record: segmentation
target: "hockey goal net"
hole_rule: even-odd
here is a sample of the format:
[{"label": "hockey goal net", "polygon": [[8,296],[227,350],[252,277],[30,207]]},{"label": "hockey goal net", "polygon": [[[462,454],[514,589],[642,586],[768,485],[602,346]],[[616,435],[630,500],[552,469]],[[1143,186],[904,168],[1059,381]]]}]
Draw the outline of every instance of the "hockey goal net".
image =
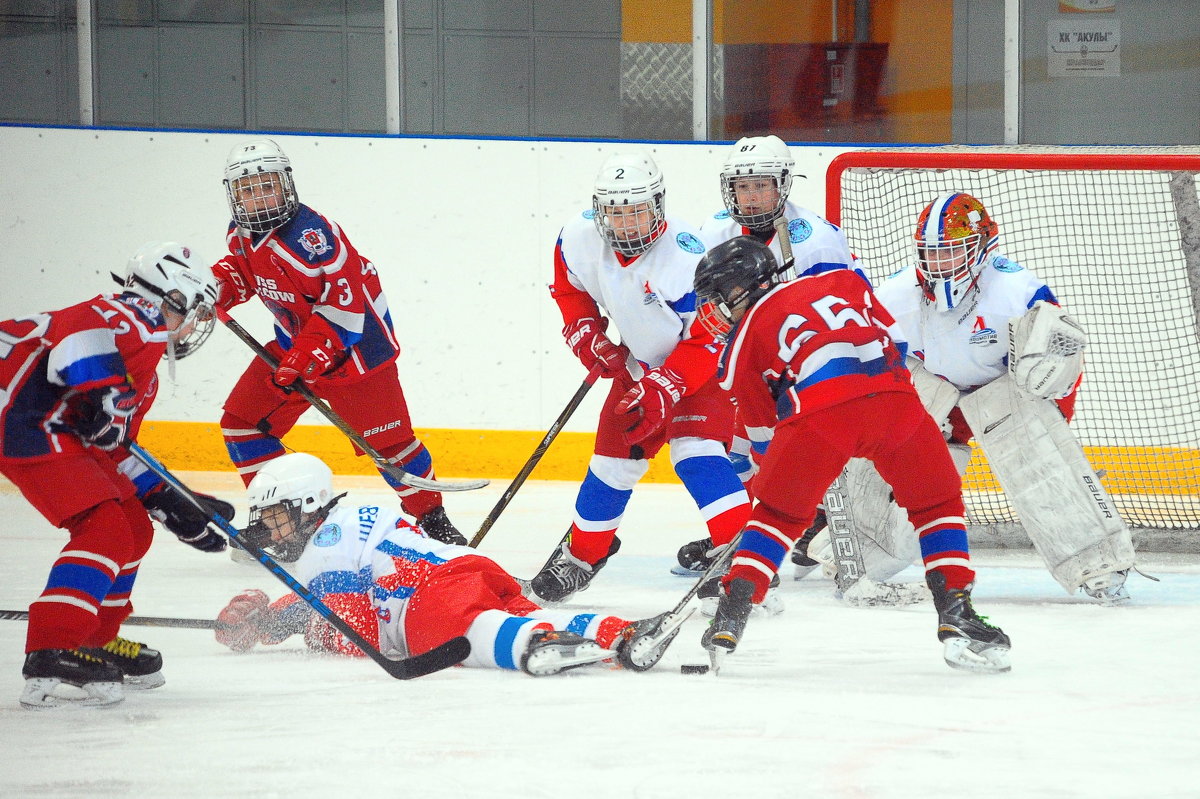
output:
[{"label": "hockey goal net", "polygon": [[[1200,538],[1182,531],[1200,531],[1200,205],[1195,177],[1200,170],[1200,148],[1008,148],[943,147],[849,152],[834,159],[827,173],[827,216],[841,226],[874,283],[914,260],[913,236],[919,211],[942,191],[963,191],[978,197],[1000,225],[1000,252],[1039,275],[1089,333],[1085,372],[1072,427],[1127,522],[1136,529],[1167,532],[1175,548],[1194,550]],[[963,483],[969,520],[973,525],[1000,526],[1016,520],[980,452],[976,450]]]}]

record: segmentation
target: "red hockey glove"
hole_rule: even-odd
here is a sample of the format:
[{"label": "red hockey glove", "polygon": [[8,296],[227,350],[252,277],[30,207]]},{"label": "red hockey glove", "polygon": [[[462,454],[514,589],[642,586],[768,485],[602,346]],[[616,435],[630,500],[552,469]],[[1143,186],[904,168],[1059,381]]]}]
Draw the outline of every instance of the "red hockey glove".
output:
[{"label": "red hockey glove", "polygon": [[124,442],[128,433],[128,424],[138,405],[135,391],[126,383],[115,386],[93,390],[85,394],[77,406],[77,415],[74,427],[79,436],[86,442],[104,451],[112,451]]},{"label": "red hockey glove", "polygon": [[213,265],[212,272],[217,281],[218,289],[218,296],[216,307],[226,311],[248,300],[251,294],[240,272],[233,266],[224,260]]},{"label": "red hockey glove", "polygon": [[249,589],[234,597],[230,602],[218,615],[215,628],[216,641],[235,651],[241,652],[250,650],[263,639],[265,623],[268,615],[269,597],[263,591],[256,589]]},{"label": "red hockey glove", "polygon": [[629,353],[628,349],[623,345],[614,344],[603,332],[607,327],[607,321],[589,317],[576,320],[564,326],[562,334],[568,345],[586,369],[590,372],[599,364],[600,376],[606,378],[613,378],[625,372],[626,359]]},{"label": "red hockey glove", "polygon": [[614,409],[617,416],[627,416],[627,427],[623,437],[627,444],[634,445],[650,436],[664,425],[674,406],[684,394],[682,379],[672,370],[660,367],[648,371],[623,397]]},{"label": "red hockey glove", "polygon": [[280,360],[273,377],[274,382],[281,387],[289,386],[299,378],[310,384],[316,382],[319,377],[332,366],[334,360],[342,353],[342,346],[339,338],[329,322],[315,313],[304,325],[300,332],[293,338],[291,347]]}]

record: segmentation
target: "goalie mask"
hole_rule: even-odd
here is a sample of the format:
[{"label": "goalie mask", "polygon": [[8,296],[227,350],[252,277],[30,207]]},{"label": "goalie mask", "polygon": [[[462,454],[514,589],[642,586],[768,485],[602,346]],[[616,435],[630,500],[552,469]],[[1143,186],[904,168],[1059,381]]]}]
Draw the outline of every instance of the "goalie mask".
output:
[{"label": "goalie mask", "polygon": [[998,227],[979,200],[965,193],[945,193],[926,206],[919,216],[915,237],[917,257],[917,273],[926,298],[941,312],[958,307],[976,287],[985,260],[998,244]]},{"label": "goalie mask", "polygon": [[782,212],[790,191],[795,165],[786,144],[776,136],[742,138],[733,147],[721,170],[720,179],[723,201],[732,219],[747,228],[756,231],[769,229]]},{"label": "goalie mask", "polygon": [[240,534],[244,539],[269,552],[280,562],[294,562],[300,557],[311,538],[324,523],[332,509],[345,494],[333,496],[332,471],[320,459],[305,453],[290,453],[274,459],[261,468],[248,486],[249,504],[249,526]]},{"label": "goalie mask", "polygon": [[649,249],[666,228],[665,215],[665,190],[661,171],[649,156],[635,153],[618,153],[606,160],[595,181],[593,200],[594,221],[601,235],[617,253],[629,257],[637,256]]},{"label": "goalie mask", "polygon": [[262,234],[279,227],[294,217],[299,207],[289,158],[275,142],[269,139],[260,139],[237,146],[229,154],[225,171],[224,183],[232,216],[239,226],[254,233]]},{"label": "goalie mask", "polygon": [[171,362],[191,354],[210,336],[215,322],[213,307],[217,298],[217,284],[209,266],[197,257],[190,248],[175,242],[152,242],[142,246],[128,261],[124,278],[112,273],[113,278],[128,293],[141,297],[158,307],[162,311],[168,332],[168,350],[163,356]]},{"label": "goalie mask", "polygon": [[770,248],[757,239],[749,236],[739,236],[713,247],[701,260],[696,269],[694,285],[697,296],[698,318],[707,331],[719,339],[725,339],[731,329],[754,303],[771,289],[777,281],[779,266]]}]

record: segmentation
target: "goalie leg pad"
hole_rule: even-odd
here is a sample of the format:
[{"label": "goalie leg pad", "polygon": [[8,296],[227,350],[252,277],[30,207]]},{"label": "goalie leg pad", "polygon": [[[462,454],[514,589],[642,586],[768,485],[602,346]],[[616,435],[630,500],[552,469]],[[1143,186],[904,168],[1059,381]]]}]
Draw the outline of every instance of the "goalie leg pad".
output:
[{"label": "goalie leg pad", "polygon": [[843,594],[862,577],[881,582],[887,580],[920,558],[919,540],[906,514],[891,498],[891,489],[879,475],[869,460],[854,457],[847,464],[839,478],[831,485],[826,497],[827,528],[817,537],[828,536],[829,547],[814,540],[814,559],[832,561],[837,570],[836,583]]},{"label": "goalie leg pad", "polygon": [[1030,399],[1021,395],[1007,374],[965,397],[959,404],[993,470],[1031,540],[1055,579],[1071,594],[1090,578],[1131,568],[1136,562],[1131,533],[1083,452],[1081,446],[1058,409],[1051,401]]}]

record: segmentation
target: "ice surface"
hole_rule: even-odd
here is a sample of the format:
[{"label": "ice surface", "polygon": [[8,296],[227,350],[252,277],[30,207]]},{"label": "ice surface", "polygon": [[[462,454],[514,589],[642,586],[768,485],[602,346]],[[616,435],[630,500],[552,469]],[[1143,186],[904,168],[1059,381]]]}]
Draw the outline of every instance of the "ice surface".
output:
[{"label": "ice surface", "polygon": [[[519,797],[531,799],[756,797],[863,799],[879,797],[1200,797],[1200,656],[1200,556],[1144,555],[1142,567],[1162,582],[1131,577],[1132,605],[1109,609],[1064,593],[1030,552],[977,551],[976,607],[1009,632],[1014,642],[1010,675],[982,676],[953,671],[942,662],[931,605],[853,610],[834,600],[828,579],[784,580],[785,613],[772,619],[753,618],[740,650],[727,658],[721,676],[682,676],[678,665],[707,660],[697,642],[704,621],[694,615],[657,669],[642,675],[594,667],[540,680],[509,672],[457,668],[406,683],[391,679],[370,661],[309,655],[298,640],[240,655],[217,644],[209,631],[126,626],[123,634],[163,650],[167,685],[151,692],[133,692],[116,708],[31,712],[18,707],[25,623],[0,621],[0,797]],[[645,485],[636,490],[621,532],[624,546],[591,588],[569,604],[636,618],[672,607],[690,583],[667,573],[677,546],[701,533],[696,511],[680,486]],[[260,567],[197,552],[162,532],[144,563],[134,597],[139,615],[212,618],[241,588],[260,587],[277,597],[285,589]],[[522,577],[539,566],[569,524],[575,484],[527,483],[483,542],[480,549]],[[0,582],[0,608],[24,610],[42,588],[50,562],[66,539],[1,482],[0,513],[7,578]],[[469,538],[506,486],[499,481],[484,491],[445,496],[451,516]],[[377,478],[337,478],[354,500],[393,502]],[[241,484],[230,475],[182,474],[197,488],[238,498]]]}]

